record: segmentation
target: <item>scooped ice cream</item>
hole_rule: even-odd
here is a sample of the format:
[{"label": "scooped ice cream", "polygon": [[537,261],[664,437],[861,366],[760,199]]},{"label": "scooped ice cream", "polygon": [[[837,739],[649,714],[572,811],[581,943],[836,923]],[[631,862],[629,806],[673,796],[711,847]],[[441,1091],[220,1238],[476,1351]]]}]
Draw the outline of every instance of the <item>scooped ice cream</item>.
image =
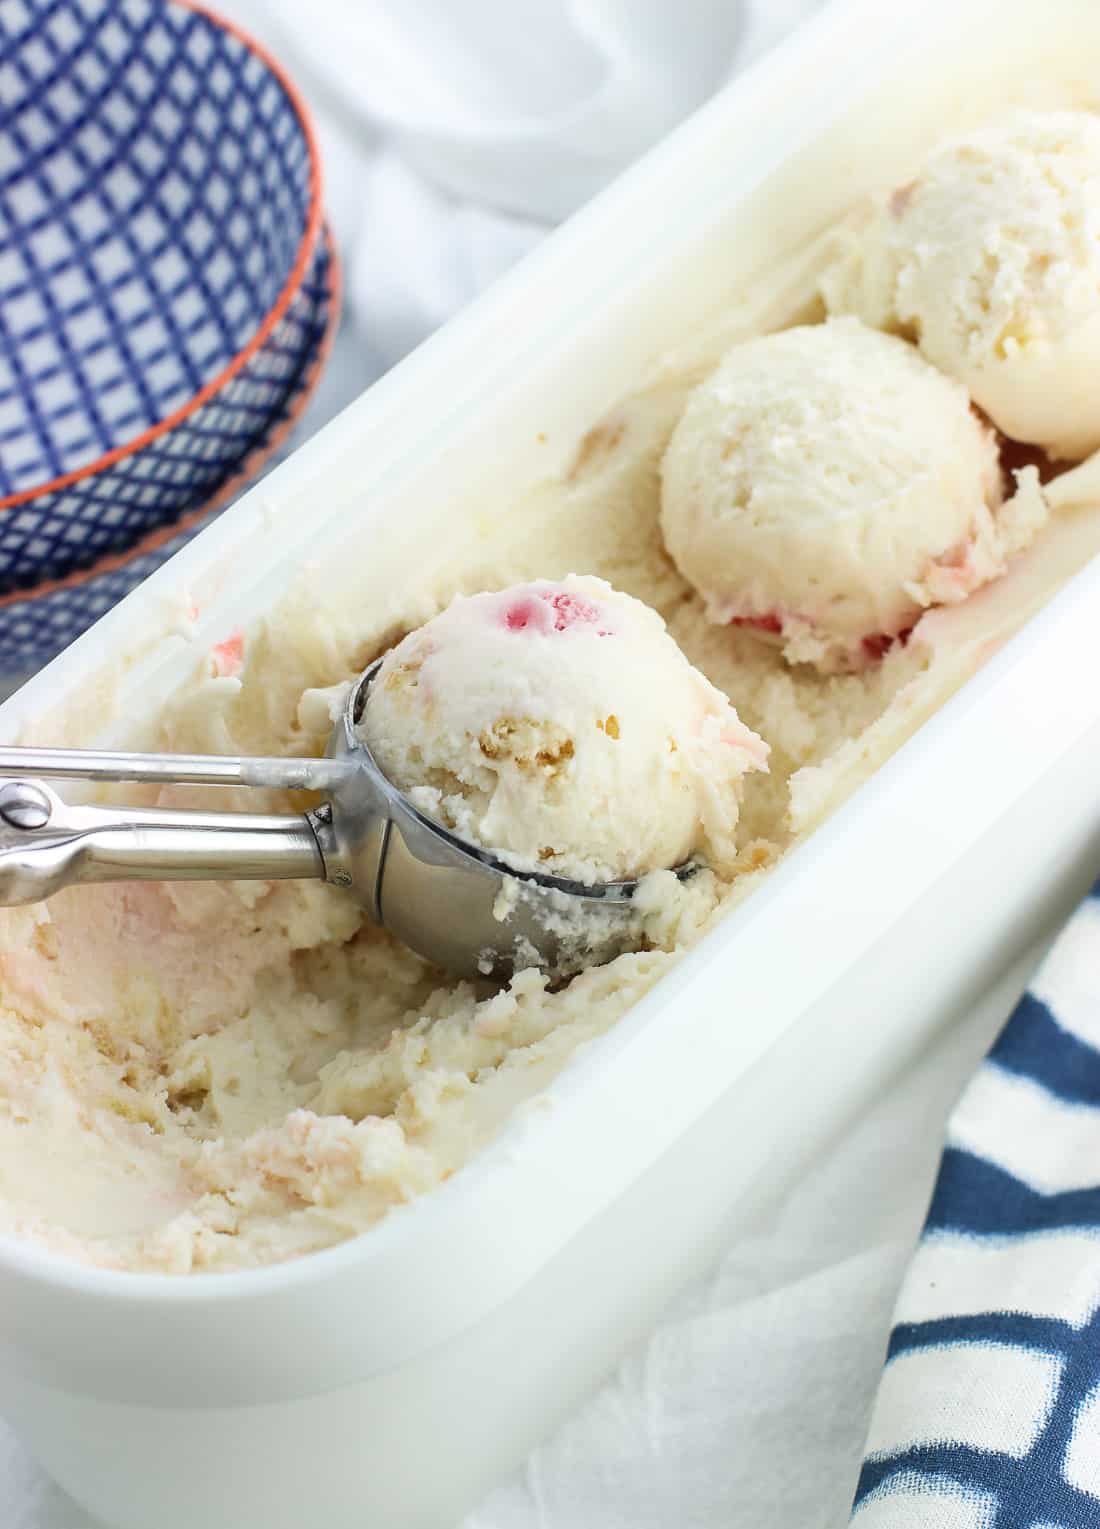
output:
[{"label": "scooped ice cream", "polygon": [[597,578],[571,576],[559,582],[540,581],[456,600],[389,652],[373,685],[360,729],[385,774],[426,814],[520,869],[537,870],[590,883],[637,877],[699,856],[720,870],[733,863],[741,780],[747,771],[766,768],[767,745],[740,722],[728,698],[691,666],[655,611]]},{"label": "scooped ice cream", "polygon": [[667,548],[683,574],[704,597],[712,621],[746,625],[781,643],[788,660],[810,662],[825,671],[857,669],[876,658],[930,606],[956,602],[1003,571],[1008,557],[1030,540],[1047,515],[1034,468],[1021,475],[1021,491],[1005,505],[995,436],[972,411],[965,388],[936,371],[912,346],[849,317],[760,337],[735,346],[691,396],[663,460],[661,522]]},{"label": "scooped ice cream", "polygon": [[831,313],[856,313],[870,324],[914,337],[929,360],[967,386],[973,398],[1006,435],[1040,446],[1056,457],[1077,459],[1100,447],[1100,398],[1094,382],[1100,366],[1100,118],[1086,112],[1020,112],[946,144],[930,157],[916,178],[875,203],[865,224],[842,234],[842,254],[823,280],[823,294]]}]

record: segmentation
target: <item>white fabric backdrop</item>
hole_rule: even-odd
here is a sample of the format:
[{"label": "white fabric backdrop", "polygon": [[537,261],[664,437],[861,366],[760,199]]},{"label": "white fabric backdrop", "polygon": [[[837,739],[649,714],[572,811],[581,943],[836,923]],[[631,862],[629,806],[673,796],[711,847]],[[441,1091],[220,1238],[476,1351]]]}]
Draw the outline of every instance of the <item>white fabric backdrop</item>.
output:
[{"label": "white fabric backdrop", "polygon": [[[348,315],[329,370],[304,425],[315,428],[533,245],[551,222],[582,201],[722,81],[790,30],[819,0],[677,0],[676,5],[620,0],[288,0],[220,0],[221,6],[271,44],[306,90],[317,116],[328,178],[328,203],[346,265]],[[946,1111],[1014,1000],[1032,962],[1028,959],[985,1004],[940,1039],[795,1193],[773,1205],[753,1236],[732,1248],[713,1279],[686,1293],[617,1377],[464,1523],[464,1529],[836,1529],[844,1526],[896,1288],[927,1200]],[[10,1433],[0,1426],[0,1524],[6,1529],[89,1529],[89,1520],[45,1481]]]}]

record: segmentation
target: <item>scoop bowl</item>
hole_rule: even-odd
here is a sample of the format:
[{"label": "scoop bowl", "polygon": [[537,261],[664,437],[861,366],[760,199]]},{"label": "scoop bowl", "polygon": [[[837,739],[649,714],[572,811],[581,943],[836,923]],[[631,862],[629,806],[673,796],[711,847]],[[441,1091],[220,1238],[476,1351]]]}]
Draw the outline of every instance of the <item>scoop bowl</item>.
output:
[{"label": "scoop bowl", "polygon": [[[321,879],[354,895],[369,917],[434,966],[470,979],[504,977],[518,968],[537,966],[560,978],[618,953],[637,941],[640,925],[633,880],[588,885],[542,874],[521,872],[462,840],[416,810],[382,772],[357,730],[380,659],[351,687],[324,760],[127,754],[11,747],[0,749],[0,906],[40,901],[67,886],[116,880]],[[67,804],[41,781],[47,777],[119,782],[185,783],[328,792],[328,800],[299,815],[267,815]]]}]

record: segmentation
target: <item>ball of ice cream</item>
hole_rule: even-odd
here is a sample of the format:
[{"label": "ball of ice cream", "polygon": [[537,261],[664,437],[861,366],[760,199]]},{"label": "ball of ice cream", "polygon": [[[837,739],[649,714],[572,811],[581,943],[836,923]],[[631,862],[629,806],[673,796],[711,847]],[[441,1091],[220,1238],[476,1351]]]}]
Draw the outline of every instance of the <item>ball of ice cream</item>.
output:
[{"label": "ball of ice cream", "polygon": [[859,668],[876,658],[931,605],[955,602],[1003,571],[1006,558],[1029,539],[1046,514],[1033,469],[1028,469],[1028,493],[1004,507],[996,438],[971,409],[965,388],[938,372],[907,342],[845,318],[756,338],[735,346],[690,397],[663,459],[661,519],[666,546],[682,573],[699,591],[714,622],[743,624],[781,644],[788,660],[810,662],[825,672]]},{"label": "ball of ice cream", "polygon": [[630,878],[700,857],[719,870],[733,862],[741,780],[747,771],[766,768],[767,746],[739,720],[727,698],[690,664],[654,610],[596,578],[571,576],[559,582],[542,581],[460,598],[389,651],[373,683],[359,729],[381,768],[419,810],[518,869],[536,870],[590,883]]},{"label": "ball of ice cream", "polygon": [[1100,395],[1095,380],[1100,369],[1100,119],[1086,112],[1019,112],[941,147],[913,179],[873,205],[865,225],[844,231],[840,256],[822,282],[829,311],[858,314],[870,324],[912,336],[932,362],[967,386],[973,398],[1007,436],[1043,447],[1051,456],[1076,459],[1100,447]]}]

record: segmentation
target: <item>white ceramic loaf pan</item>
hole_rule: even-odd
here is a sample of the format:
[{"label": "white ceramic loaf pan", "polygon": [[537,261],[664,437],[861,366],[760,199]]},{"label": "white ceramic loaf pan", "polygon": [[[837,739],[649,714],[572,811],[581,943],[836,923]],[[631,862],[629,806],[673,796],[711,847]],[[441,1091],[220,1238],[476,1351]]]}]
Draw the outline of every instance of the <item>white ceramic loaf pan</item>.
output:
[{"label": "white ceramic loaf pan", "polygon": [[[687,1274],[709,1261],[781,1176],[793,1174],[906,1057],[1082,891],[1099,855],[1100,565],[1078,576],[818,832],[468,1170],[356,1241],[278,1268],[186,1279],[85,1269],[25,1245],[0,1243],[0,1405],[57,1480],[110,1525],[160,1529],[426,1529],[449,1525],[600,1379]],[[195,647],[172,629],[193,595],[204,611],[194,640],[205,645],[268,606],[307,559],[330,571],[333,601],[402,576],[478,501],[502,502],[566,460],[587,427],[701,317],[951,128],[1019,98],[1075,99],[1100,68],[1100,9],[1084,0],[959,0],[911,8],[838,0],[801,34],[726,92],[478,304],[367,395],[0,710],[0,736],[127,743],[133,734],[104,715],[137,717],[195,664]]]}]

